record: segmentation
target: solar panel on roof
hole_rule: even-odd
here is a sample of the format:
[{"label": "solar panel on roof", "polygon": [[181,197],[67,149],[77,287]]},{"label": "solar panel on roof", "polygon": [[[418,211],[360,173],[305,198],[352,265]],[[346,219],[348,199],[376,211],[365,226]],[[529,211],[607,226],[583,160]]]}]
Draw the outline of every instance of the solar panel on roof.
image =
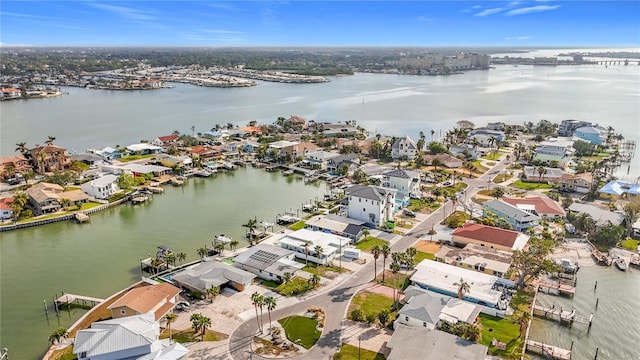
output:
[{"label": "solar panel on roof", "polygon": [[261,250],[260,250],[250,256],[250,259],[265,263],[271,263],[278,259],[279,255]]}]

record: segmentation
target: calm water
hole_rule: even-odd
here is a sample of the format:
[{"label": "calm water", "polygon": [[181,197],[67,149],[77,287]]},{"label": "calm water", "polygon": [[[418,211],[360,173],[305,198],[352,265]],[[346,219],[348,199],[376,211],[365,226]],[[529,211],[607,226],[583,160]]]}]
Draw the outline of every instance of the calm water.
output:
[{"label": "calm water", "polygon": [[84,312],[62,313],[60,324],[50,309],[48,322],[43,310],[43,299],[50,305],[54,293],[66,292],[100,297],[104,297],[140,279],[139,259],[154,253],[157,245],[167,245],[177,252],[186,252],[188,261],[198,259],[197,248],[211,243],[214,234],[224,233],[242,241],[246,230],[241,225],[251,218],[273,222],[277,213],[301,207],[303,202],[320,197],[325,193],[325,184],[306,186],[301,179],[286,178],[278,174],[249,168],[226,174],[219,174],[210,179],[191,179],[184,188],[166,187],[164,195],[155,195],[152,201],[143,205],[124,205],[91,215],[91,223],[82,225],[66,222],[1,234],[1,345],[10,348],[11,359],[36,359],[46,347],[48,335],[60,326],[69,327]]},{"label": "calm water", "polygon": [[[68,95],[50,99],[4,102],[0,104],[0,152],[3,157],[12,154],[16,143],[42,144],[49,135],[56,136],[58,145],[79,151],[106,146],[124,145],[178,130],[189,134],[192,124],[198,132],[208,130],[216,124],[245,124],[252,120],[271,121],[281,116],[299,115],[319,121],[355,120],[369,130],[385,134],[418,136],[418,132],[446,131],[463,118],[480,125],[496,121],[515,123],[545,119],[556,122],[569,118],[582,119],[610,125],[630,139],[640,140],[640,69],[636,67],[526,67],[501,66],[495,69],[445,77],[428,77],[363,74],[334,78],[328,83],[304,85],[263,83],[251,88],[229,89],[206,88],[177,84],[175,88],[142,92],[114,92],[67,88]],[[219,175],[216,179],[194,180],[184,188],[168,188],[166,194],[155,196],[152,203],[138,207],[124,206],[93,215],[91,224],[62,223],[0,235],[1,277],[0,345],[9,347],[13,359],[35,359],[45,347],[49,333],[59,326],[54,315],[48,323],[42,311],[42,301],[61,291],[104,297],[140,278],[137,261],[160,245],[167,245],[196,259],[196,250],[217,233],[227,233],[238,239],[245,233],[240,225],[252,217],[272,221],[274,215],[324,193],[324,184],[315,189],[294,181],[288,184],[280,175],[247,169],[237,171],[235,175]],[[608,281],[600,281],[598,318],[586,341],[594,341],[598,330],[602,339],[609,339],[619,333],[620,324],[629,329],[640,329],[640,317],[621,310],[636,303],[639,295],[637,274],[609,274],[609,270],[593,268],[592,278],[618,276]],[[636,349],[640,339],[639,331],[616,337],[615,342],[602,340],[601,354],[626,354],[609,349]],[[570,346],[571,334],[561,329],[553,333],[553,325],[535,322],[541,336],[562,339],[558,345]],[[69,326],[81,313],[63,315],[60,321],[63,326]],[[595,346],[585,347],[585,355],[573,359],[592,358]],[[631,180],[640,175],[637,165],[625,178]],[[585,301],[590,297],[577,294],[576,301]],[[606,306],[621,301],[625,306]]]},{"label": "calm water", "polygon": [[[597,348],[599,348],[598,359],[613,360],[640,359],[640,308],[637,303],[640,296],[640,270],[630,269],[626,272],[619,271],[613,266],[606,268],[593,265],[581,267],[578,273],[578,280],[575,294],[573,299],[543,294],[539,294],[538,301],[541,305],[561,307],[569,309],[575,307],[578,314],[588,317],[591,313],[595,314],[590,332],[586,325],[575,324],[571,329],[558,323],[542,319],[535,318],[530,335],[531,339],[544,342],[567,349],[571,347],[573,341],[573,360],[582,360],[593,359]],[[596,280],[598,282],[597,289],[593,291]],[[594,308],[599,298],[598,309]]]}]

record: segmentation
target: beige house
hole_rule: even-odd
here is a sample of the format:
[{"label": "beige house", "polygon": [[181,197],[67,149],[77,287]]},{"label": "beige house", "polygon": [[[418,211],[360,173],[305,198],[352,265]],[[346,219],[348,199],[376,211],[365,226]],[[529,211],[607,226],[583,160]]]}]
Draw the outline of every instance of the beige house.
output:
[{"label": "beige house", "polygon": [[48,172],[52,172],[56,170],[63,170],[71,165],[71,161],[66,149],[53,145],[46,145],[44,146],[39,146],[30,150],[31,157],[33,160],[36,170],[41,173]]},{"label": "beige house", "polygon": [[563,190],[581,193],[586,193],[590,191],[593,182],[593,178],[591,173],[580,173],[578,174],[563,174],[560,179],[559,182]]},{"label": "beige house", "polygon": [[123,317],[147,314],[154,314],[155,320],[159,320],[172,310],[177,303],[176,299],[178,294],[180,293],[180,289],[167,283],[160,283],[158,284],[145,286],[132,289],[125,295],[108,307],[114,319]]}]

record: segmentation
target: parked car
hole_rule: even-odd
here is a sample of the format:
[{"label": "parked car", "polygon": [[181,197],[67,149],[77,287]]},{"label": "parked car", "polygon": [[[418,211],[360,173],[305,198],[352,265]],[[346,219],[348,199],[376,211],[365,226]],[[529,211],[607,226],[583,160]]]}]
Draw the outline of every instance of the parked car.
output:
[{"label": "parked car", "polygon": [[417,215],[413,212],[409,210],[406,210],[406,208],[403,212],[404,215],[408,217],[415,218],[416,216]]}]

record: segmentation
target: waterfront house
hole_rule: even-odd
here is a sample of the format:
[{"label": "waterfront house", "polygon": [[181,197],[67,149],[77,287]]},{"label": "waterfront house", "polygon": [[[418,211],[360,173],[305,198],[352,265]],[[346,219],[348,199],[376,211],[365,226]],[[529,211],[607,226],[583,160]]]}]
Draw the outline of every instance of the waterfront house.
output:
[{"label": "waterfront house", "polygon": [[262,134],[262,132],[261,128],[257,126],[253,126],[249,125],[241,128],[237,131],[243,133],[243,136],[248,136],[246,135],[253,136],[257,136]]},{"label": "waterfront house", "polygon": [[624,214],[617,212],[613,212],[603,208],[594,205],[576,202],[574,202],[569,206],[568,211],[575,213],[586,213],[590,215],[598,227],[604,226],[610,222],[615,225],[621,225],[624,220]]},{"label": "waterfront house", "polygon": [[258,149],[263,145],[256,141],[250,140],[244,140],[243,144],[242,151],[246,153],[254,153],[258,151]]},{"label": "waterfront house", "polygon": [[408,136],[403,137],[405,138],[400,138],[395,141],[392,145],[392,151],[391,155],[393,159],[410,160],[414,159],[417,151],[417,147],[415,142]]},{"label": "waterfront house", "polygon": [[9,168],[13,168],[15,172],[21,174],[33,169],[30,163],[29,159],[22,155],[13,155],[15,156],[4,157],[0,158],[0,174],[4,174],[5,170]]},{"label": "waterfront house", "polygon": [[482,204],[483,212],[483,216],[489,216],[494,213],[496,217],[504,220],[510,224],[511,228],[517,231],[522,231],[532,227],[536,226],[540,218],[540,217],[503,201],[494,199],[487,201]]},{"label": "waterfront house", "polygon": [[174,308],[177,303],[177,297],[181,290],[178,288],[168,283],[160,283],[152,285],[148,285],[131,289],[124,296],[120,298],[108,307],[111,312],[112,318],[116,319],[118,318],[146,314],[153,314],[156,321],[161,319]]},{"label": "waterfront house", "polygon": [[354,151],[359,153],[365,156],[371,155],[370,151],[371,151],[371,140],[358,140],[342,138],[338,138],[336,146],[339,151],[347,147],[351,147]]},{"label": "waterfront house", "polygon": [[495,130],[488,129],[488,128],[481,127],[472,130],[469,132],[468,137],[471,140],[477,140],[477,142],[483,146],[496,146],[499,144],[494,141],[502,142],[505,140],[505,136],[504,132]]},{"label": "waterfront house", "polygon": [[5,220],[9,220],[13,219],[14,215],[11,205],[13,203],[14,199],[13,197],[7,197],[3,198],[0,198],[0,220],[4,221]]},{"label": "waterfront house", "polygon": [[151,143],[152,145],[159,146],[164,148],[168,148],[172,146],[176,146],[179,138],[179,134],[169,134],[171,135],[160,136],[155,138]]},{"label": "waterfront house", "polygon": [[460,168],[463,164],[463,160],[455,157],[448,154],[441,154],[431,155],[427,154],[422,156],[425,165],[429,166],[433,165],[433,161],[437,159],[442,165],[448,168]]},{"label": "waterfront house", "polygon": [[305,158],[309,154],[317,151],[321,149],[320,147],[313,143],[309,142],[302,142],[298,143],[295,143],[291,145],[286,146],[280,149],[281,154],[287,154],[291,155],[291,159],[295,159],[300,157]]},{"label": "waterfront house", "polygon": [[88,195],[97,199],[107,199],[116,193],[120,190],[117,184],[118,177],[112,174],[108,174],[99,178],[92,180],[81,185],[81,189]]},{"label": "waterfront house", "polygon": [[48,213],[53,213],[57,211],[61,208],[60,199],[60,194],[65,190],[59,185],[45,182],[41,182],[26,190],[25,192],[29,198],[29,206],[35,215],[37,216]]},{"label": "waterfront house", "polygon": [[359,241],[363,235],[364,228],[366,228],[363,221],[344,217],[332,214],[328,214],[326,215],[317,215],[310,218],[305,221],[307,229],[329,233],[344,237],[350,239],[351,244]]},{"label": "waterfront house", "polygon": [[102,157],[104,160],[109,161],[114,159],[118,159],[122,157],[122,150],[118,148],[118,149],[110,147],[106,147],[102,149],[99,149],[89,150],[89,152],[93,153]]},{"label": "waterfront house", "polygon": [[281,141],[277,141],[270,143],[269,142],[268,148],[271,149],[276,149],[281,151],[285,148],[290,147],[288,146],[298,145],[299,143],[298,141],[294,141],[280,140]]},{"label": "waterfront house", "polygon": [[559,183],[562,190],[567,191],[582,193],[587,193],[591,190],[593,182],[593,177],[591,173],[587,173],[571,174],[564,173],[561,177]]},{"label": "waterfront house", "polygon": [[222,150],[218,148],[210,146],[202,145],[196,145],[191,148],[191,156],[193,160],[199,159],[203,162],[217,158],[222,156],[223,154]]},{"label": "waterfront house", "polygon": [[602,145],[606,137],[602,131],[596,127],[592,126],[581,127],[576,129],[574,133],[575,136],[590,143],[594,145]]},{"label": "waterfront house", "polygon": [[285,128],[289,128],[292,132],[296,133],[300,133],[301,132],[307,128],[307,122],[305,118],[298,116],[294,116],[292,115],[291,117],[285,120],[283,124]]},{"label": "waterfront house", "polygon": [[430,330],[436,329],[444,321],[454,325],[460,322],[474,324],[481,310],[477,305],[448,296],[425,290],[415,286],[411,285],[404,292],[404,301],[405,305],[401,308],[396,319],[393,324],[394,329],[401,325],[417,328],[426,328]]},{"label": "waterfront house", "polygon": [[2,99],[15,99],[19,98],[23,95],[22,94],[21,90],[16,88],[10,87],[2,87],[1,90]]},{"label": "waterfront house", "polygon": [[632,198],[638,196],[640,193],[640,185],[617,180],[612,180],[606,184],[598,190],[599,196],[606,199],[617,200],[625,198]]},{"label": "waterfront house", "polygon": [[540,217],[552,219],[562,218],[566,215],[564,210],[558,203],[547,197],[541,196],[532,196],[534,197],[518,198],[503,197],[501,200],[520,209],[531,213]]},{"label": "waterfront house", "polygon": [[445,332],[438,330],[430,330],[399,325],[395,330],[391,338],[385,345],[392,350],[386,358],[388,360],[405,360],[410,359],[433,360],[451,359],[478,360],[485,360],[488,350],[487,346],[475,343]]},{"label": "waterfront house", "polygon": [[347,217],[362,221],[375,227],[382,226],[385,222],[393,219],[395,208],[397,190],[393,189],[376,186],[372,186],[354,185],[345,190],[345,195],[348,202]]},{"label": "waterfront house", "polygon": [[43,146],[38,146],[30,150],[29,150],[33,164],[38,172],[41,173],[57,171],[61,171],[67,168],[71,165],[71,161],[66,149],[55,145],[47,145]]},{"label": "waterfront house", "polygon": [[414,274],[410,278],[410,284],[419,287],[423,289],[448,296],[457,298],[458,294],[458,285],[461,279],[470,285],[470,290],[464,294],[462,300],[489,308],[480,310],[484,313],[486,311],[492,312],[488,309],[506,309],[508,302],[501,300],[502,296],[502,292],[493,289],[499,278],[495,276],[462,268],[431,260],[423,260],[416,266]]},{"label": "waterfront house", "polygon": [[511,265],[513,255],[512,251],[506,251],[479,245],[473,243],[469,243],[462,248],[443,245],[435,255],[435,260],[441,262],[446,263],[450,265],[477,271],[496,276],[503,277],[506,273]]},{"label": "waterfront house", "polygon": [[127,151],[131,154],[135,154],[144,155],[155,154],[160,153],[163,149],[162,147],[146,143],[139,143],[137,144],[133,144],[129,145],[126,147]]},{"label": "waterfront house", "polygon": [[360,167],[360,160],[358,155],[354,153],[350,153],[348,154],[342,154],[327,160],[327,171],[332,174],[337,174],[342,168],[346,166],[348,175]]},{"label": "waterfront house", "polygon": [[173,280],[177,286],[203,294],[212,287],[216,287],[221,289],[228,287],[238,291],[242,291],[251,284],[256,276],[251,273],[216,260],[199,263],[175,274]]},{"label": "waterfront house", "polygon": [[410,195],[414,195],[419,196],[421,191],[420,188],[420,173],[403,169],[395,169],[383,174],[381,185],[386,188],[397,189],[396,202],[402,202],[401,207],[405,207],[409,202]]},{"label": "waterfront house", "polygon": [[449,148],[449,152],[451,156],[457,157],[461,157],[467,160],[476,160],[479,155],[478,149],[473,146],[466,144],[460,144],[458,145],[451,145]]},{"label": "waterfront house", "polygon": [[574,135],[574,131],[578,128],[592,126],[592,123],[584,121],[570,119],[568,120],[562,120],[557,130],[558,136],[570,137]]},{"label": "waterfront house", "polygon": [[121,172],[129,172],[135,176],[140,176],[152,174],[157,177],[166,174],[171,171],[171,168],[162,166],[134,163],[130,163],[125,165],[120,166]]},{"label": "waterfront house", "polygon": [[574,152],[573,145],[573,140],[566,138],[550,138],[549,140],[540,142],[535,150],[535,152],[532,160],[540,160],[538,161],[549,163],[553,161],[557,162],[561,168],[565,167],[568,164],[572,157]]},{"label": "waterfront house", "polygon": [[[336,256],[340,256],[341,252],[341,247],[349,243],[350,239],[328,233],[317,231],[312,231],[308,229],[302,229],[286,234],[278,240],[280,247],[294,252],[296,258],[305,261],[310,261],[320,265],[324,265],[331,262]],[[316,246],[321,246],[321,251],[319,254],[316,250]]]},{"label": "waterfront house", "polygon": [[143,315],[133,316],[94,322],[89,329],[78,330],[73,346],[73,354],[77,355],[79,360],[118,360],[127,359],[150,360],[185,360],[189,350],[179,343],[170,344],[169,339],[159,340],[160,326],[151,313]]},{"label": "waterfront house", "polygon": [[267,244],[259,244],[245,250],[234,258],[234,266],[238,268],[254,274],[261,279],[280,282],[284,281],[285,273],[293,276],[304,267],[304,264],[295,261],[295,255],[293,251]]},{"label": "waterfront house", "polygon": [[540,167],[530,166],[524,166],[522,176],[526,181],[532,182],[559,183],[564,173],[562,169],[547,167],[543,167],[544,169],[540,174]]},{"label": "waterfront house", "polygon": [[185,168],[191,168],[193,161],[191,157],[187,155],[172,155],[161,153],[156,156],[157,161],[155,162],[163,166],[172,168],[176,167]]},{"label": "waterfront house", "polygon": [[77,161],[85,164],[91,166],[96,167],[105,163],[105,159],[101,156],[93,153],[82,153],[84,154],[71,155],[70,158],[72,162]]},{"label": "waterfront house", "polygon": [[335,137],[341,137],[348,136],[352,137],[358,133],[358,129],[353,126],[345,124],[333,124],[329,126],[326,126],[322,132],[323,135],[328,138]]},{"label": "waterfront house", "polygon": [[508,251],[520,250],[525,248],[530,238],[528,235],[515,231],[479,224],[468,222],[461,228],[456,228],[452,234],[452,242],[462,245],[473,244],[493,249]]},{"label": "waterfront house", "polygon": [[321,150],[307,153],[304,159],[305,162],[309,164],[312,168],[317,169],[325,170],[327,168],[327,164],[330,159],[335,158],[339,156],[339,154],[331,152]]}]

